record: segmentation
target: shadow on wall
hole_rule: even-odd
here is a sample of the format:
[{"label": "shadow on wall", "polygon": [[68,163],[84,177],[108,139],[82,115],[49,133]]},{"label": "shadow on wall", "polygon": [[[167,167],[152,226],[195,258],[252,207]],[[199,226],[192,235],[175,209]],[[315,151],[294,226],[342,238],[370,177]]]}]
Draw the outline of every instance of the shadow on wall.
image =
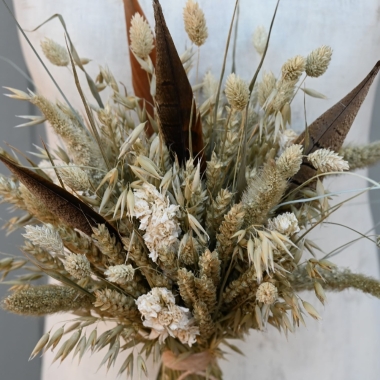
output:
[{"label": "shadow on wall", "polygon": [[[36,380],[40,379],[41,360],[37,358],[28,363],[28,358],[36,343],[43,333],[43,319],[27,318],[10,314],[0,309],[0,364],[2,380]],[[23,102],[0,96],[0,146],[6,148],[5,141],[24,152],[32,150],[32,144],[37,143],[41,145],[40,138],[44,133],[43,126],[15,129],[14,126],[21,123],[21,119],[16,118],[15,115],[30,115],[35,112],[28,102]],[[0,5],[0,85],[25,90],[33,86],[8,62],[11,61],[25,71],[26,69],[19,44],[16,27],[14,22],[2,3]],[[4,253],[23,257],[19,247],[23,244],[22,231],[17,231],[6,237],[6,232],[0,229],[0,237],[1,245],[0,260]],[[8,204],[0,204],[0,227],[13,215],[8,212]],[[3,299],[7,294],[8,285],[0,284],[0,298]],[[8,174],[5,167],[1,164],[0,173]]]},{"label": "shadow on wall", "polygon": [[[378,81],[374,103],[370,133],[370,137],[369,141],[380,140],[380,81]],[[375,230],[369,234],[373,234],[380,235],[380,190],[374,190],[369,192],[369,196],[371,207],[372,215],[374,222],[375,226]],[[377,164],[369,168],[369,178],[374,180],[380,182],[380,163]]]}]

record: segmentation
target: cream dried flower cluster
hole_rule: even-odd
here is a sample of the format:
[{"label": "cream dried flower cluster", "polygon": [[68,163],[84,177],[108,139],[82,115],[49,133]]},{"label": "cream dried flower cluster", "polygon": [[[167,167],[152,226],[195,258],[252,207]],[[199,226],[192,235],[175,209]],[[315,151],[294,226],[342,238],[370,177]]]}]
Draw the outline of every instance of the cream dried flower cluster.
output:
[{"label": "cream dried flower cluster", "polygon": [[[161,115],[160,100],[169,89],[162,90],[162,71],[176,66],[158,67],[162,54],[157,54],[156,68],[149,55],[159,46],[144,16],[137,14],[132,17],[130,33],[131,49],[139,63],[151,100],[122,91],[110,69],[102,67],[91,88],[100,90],[107,87],[111,95],[105,106],[96,92],[97,107],[92,104],[85,120],[69,106],[30,92],[9,89],[13,98],[28,101],[40,109],[43,116],[28,125],[46,120],[65,145],[52,150],[40,148],[36,154],[42,161],[33,175],[2,151],[0,159],[11,167],[14,177],[0,176],[0,193],[2,200],[25,213],[9,220],[6,226],[10,231],[25,226],[27,240],[22,249],[28,259],[3,258],[0,262],[3,277],[28,263],[36,264],[32,272],[14,281],[13,292],[3,302],[4,308],[17,314],[40,315],[63,311],[73,311],[81,316],[70,329],[63,326],[44,335],[32,354],[33,358],[41,350],[57,346],[66,331],[71,333],[58,349],[55,360],[64,360],[71,352],[82,357],[86,351],[108,349],[101,364],[113,365],[119,353],[141,344],[141,352],[155,357],[180,356],[181,369],[172,368],[174,362],[164,362],[162,377],[171,380],[180,378],[182,369],[197,379],[207,373],[212,378],[222,378],[216,358],[223,357],[222,347],[229,338],[243,338],[251,329],[264,330],[273,326],[287,334],[303,324],[306,315],[319,319],[316,309],[301,298],[301,290],[314,290],[317,299],[324,304],[326,297],[324,290],[341,290],[351,286],[379,296],[379,285],[376,281],[337,270],[329,260],[309,254],[315,246],[307,234],[333,211],[321,181],[325,172],[346,170],[350,167],[362,167],[371,162],[371,156],[378,146],[344,148],[341,155],[328,148],[309,150],[305,138],[291,129],[291,105],[302,80],[322,75],[328,68],[332,50],[324,45],[304,57],[297,55],[284,63],[278,75],[266,70],[254,86],[232,72],[221,84],[209,71],[198,85],[199,94],[189,105],[195,123],[189,131],[190,116],[185,121],[183,135],[174,128],[167,134],[167,116],[182,114],[172,111]],[[198,4],[189,0],[184,9],[185,28],[192,42],[201,47],[207,37],[206,18]],[[42,43],[44,54],[55,65],[67,65],[67,52],[49,40]],[[187,51],[177,61],[176,75],[184,75],[179,84],[187,82],[186,74],[192,67],[191,53]],[[254,33],[254,48],[263,56],[270,35],[260,26]],[[144,358],[131,352],[119,372],[132,371],[134,361],[144,369]],[[64,285],[31,285],[44,271],[61,281]],[[106,320],[115,322],[115,326],[97,338],[96,323]]]}]

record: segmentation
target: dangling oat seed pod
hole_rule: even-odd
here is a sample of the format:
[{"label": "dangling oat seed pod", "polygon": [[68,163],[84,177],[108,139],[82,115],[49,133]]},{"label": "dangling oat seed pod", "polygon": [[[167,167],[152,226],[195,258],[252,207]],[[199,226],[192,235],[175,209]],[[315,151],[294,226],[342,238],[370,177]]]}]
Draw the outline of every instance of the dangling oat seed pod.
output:
[{"label": "dangling oat seed pod", "polygon": [[253,34],[253,44],[257,52],[261,55],[264,53],[265,48],[268,37],[265,27],[261,26],[258,26],[255,30]]},{"label": "dangling oat seed pod", "polygon": [[203,12],[198,3],[192,0],[188,0],[183,11],[183,14],[185,29],[190,39],[195,45],[200,46],[204,44],[208,36],[208,32],[206,24],[206,20]]}]

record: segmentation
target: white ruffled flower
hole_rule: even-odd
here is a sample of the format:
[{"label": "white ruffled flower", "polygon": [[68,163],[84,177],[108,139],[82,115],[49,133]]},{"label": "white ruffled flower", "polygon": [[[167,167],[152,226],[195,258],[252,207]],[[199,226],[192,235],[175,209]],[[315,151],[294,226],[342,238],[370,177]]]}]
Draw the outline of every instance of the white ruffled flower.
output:
[{"label": "white ruffled flower", "polygon": [[149,339],[154,339],[158,338],[161,344],[168,336],[177,337],[182,343],[186,343],[190,346],[196,342],[196,335],[199,335],[199,328],[194,325],[194,320],[189,309],[176,305],[174,296],[171,291],[165,288],[153,288],[151,292],[141,296],[136,300],[136,304],[143,317],[143,325],[151,329]]},{"label": "white ruffled flower", "polygon": [[300,231],[300,229],[298,225],[298,221],[294,213],[290,212],[286,212],[268,221],[268,227],[270,230],[274,230],[289,236]]},{"label": "white ruffled flower", "polygon": [[168,198],[163,195],[152,185],[144,183],[143,188],[134,191],[135,199],[135,206],[134,210],[136,217],[140,220],[140,224],[139,228],[147,232],[142,236],[150,252],[149,257],[155,262],[157,261],[160,249],[168,249],[168,247],[176,250],[178,246],[179,242],[178,238],[181,232],[181,229],[177,219],[177,213],[180,206],[171,205]]},{"label": "white ruffled flower", "polygon": [[107,276],[107,280],[114,283],[121,285],[125,284],[128,282],[132,281],[134,276],[134,269],[131,264],[126,265],[121,265],[111,266],[103,273]]}]

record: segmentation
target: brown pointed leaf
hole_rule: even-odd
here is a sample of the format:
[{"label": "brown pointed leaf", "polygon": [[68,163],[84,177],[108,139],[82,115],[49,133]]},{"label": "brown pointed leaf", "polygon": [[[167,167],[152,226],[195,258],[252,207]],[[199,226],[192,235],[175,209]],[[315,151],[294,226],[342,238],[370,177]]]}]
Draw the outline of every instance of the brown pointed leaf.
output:
[{"label": "brown pointed leaf", "polygon": [[[313,122],[307,129],[308,134],[308,138],[305,138],[305,131],[300,135],[294,143],[299,144],[304,144],[304,154],[307,155],[319,149],[329,149],[338,152],[342,145],[367,94],[372,83],[380,69],[380,60],[374,67],[361,83],[357,86],[347,95]],[[304,183],[315,175],[316,171],[305,157],[300,170],[291,180],[290,190]]]},{"label": "brown pointed leaf", "polygon": [[97,227],[98,224],[105,224],[109,231],[119,240],[119,235],[115,228],[107,222],[104,218],[83,202],[70,193],[58,186],[30,170],[20,166],[4,154],[0,152],[0,159],[27,189],[55,215],[63,222],[68,225],[81,231],[89,236],[93,233],[91,227]]},{"label": "brown pointed leaf", "polygon": [[158,0],[153,0],[156,25],[156,41],[157,51],[156,74],[157,81],[156,92],[156,98],[157,112],[160,120],[161,128],[163,134],[167,145],[171,152],[177,155],[179,161],[182,165],[189,156],[189,131],[191,127],[191,139],[192,143],[193,157],[198,157],[203,161],[203,142],[201,121],[193,101],[193,92],[187,76],[182,64],[167,26],[163,15],[161,6]]},{"label": "brown pointed leaf", "polygon": [[[130,52],[130,60],[132,75],[132,83],[134,90],[135,95],[140,98],[145,99],[146,110],[153,118],[154,114],[153,104],[154,102],[150,92],[150,85],[146,71],[143,70],[134,55]],[[128,43],[131,44],[130,37],[130,33],[131,21],[132,17],[135,13],[139,13],[143,17],[146,19],[145,15],[138,1],[139,0],[123,0],[124,4],[124,9],[127,31]],[[150,58],[154,66],[156,66],[156,50],[155,46],[150,54]],[[146,133],[150,136],[154,133],[150,123],[147,123],[146,129]]]}]

